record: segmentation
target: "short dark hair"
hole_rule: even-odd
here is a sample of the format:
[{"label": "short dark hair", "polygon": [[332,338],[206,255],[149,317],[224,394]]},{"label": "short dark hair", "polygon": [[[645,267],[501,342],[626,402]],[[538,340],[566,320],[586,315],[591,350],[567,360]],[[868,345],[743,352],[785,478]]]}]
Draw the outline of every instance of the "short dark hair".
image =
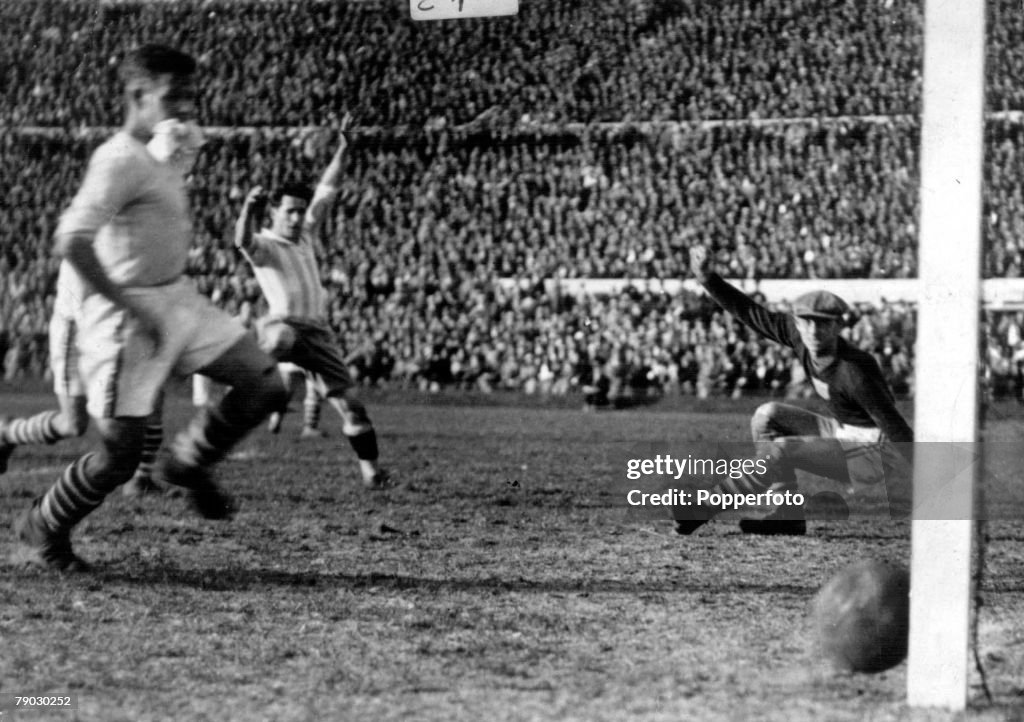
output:
[{"label": "short dark hair", "polygon": [[119,68],[119,78],[126,84],[141,78],[150,78],[160,75],[170,74],[177,76],[189,76],[195,73],[197,65],[196,61],[191,55],[166,45],[151,43],[136,47],[126,55]]},{"label": "short dark hair", "polygon": [[308,203],[312,202],[313,194],[312,189],[307,185],[299,183],[287,183],[276,189],[271,196],[271,201],[274,206],[279,205],[283,197],[287,196],[304,200]]}]

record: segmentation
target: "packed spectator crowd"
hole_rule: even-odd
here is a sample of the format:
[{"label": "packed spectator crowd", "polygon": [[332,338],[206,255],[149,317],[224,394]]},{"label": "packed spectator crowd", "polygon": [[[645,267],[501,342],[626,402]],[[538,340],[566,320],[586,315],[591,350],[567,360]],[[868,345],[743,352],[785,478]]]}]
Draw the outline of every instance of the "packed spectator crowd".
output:
[{"label": "packed spectator crowd", "polygon": [[[0,76],[9,93],[0,121],[20,125],[102,125],[118,115],[117,87],[112,71],[127,40],[158,37],[187,47],[202,61],[208,92],[200,112],[208,125],[321,125],[342,106],[354,110],[370,126],[462,125],[476,120],[501,129],[524,123],[730,119],[913,113],[920,98],[921,16],[920,2],[780,0],[697,3],[668,0],[550,0],[522,3],[518,16],[475,22],[412,22],[408,2],[367,2],[194,0],[132,3],[91,0],[3,0],[0,4]],[[1014,74],[1004,84],[1019,94]],[[1010,17],[1020,8],[1004,0]]]},{"label": "packed spectator crowd", "polygon": [[[790,354],[755,338],[697,296],[668,296],[639,289],[609,296],[567,296],[545,281],[574,278],[665,279],[685,276],[690,244],[714,248],[724,275],[745,278],[907,278],[916,275],[917,155],[919,106],[920,4],[834,2],[827,13],[810,0],[707,4],[628,0],[600,5],[570,0],[523,4],[519,17],[470,23],[412,23],[402,3],[189,1],[132,4],[76,0],[0,1],[0,127],[0,193],[0,355],[7,380],[46,372],[46,333],[57,265],[49,249],[54,224],[77,184],[90,151],[121,116],[114,69],[125,44],[154,37],[181,44],[201,58],[201,119],[211,130],[190,181],[196,239],[189,267],[199,287],[219,304],[249,319],[262,312],[259,288],[229,240],[236,212],[249,187],[312,180],[329,153],[306,126],[330,126],[342,110],[353,110],[359,123],[334,217],[329,220],[323,274],[331,299],[329,314],[363,381],[433,389],[449,386],[559,393],[600,388],[599,398],[652,393],[797,393],[801,382]],[[1009,121],[990,124],[986,169],[985,268],[989,276],[1020,277],[1024,202],[1016,169],[1021,127]],[[901,394],[912,388],[913,310],[901,303],[863,311],[849,338],[874,353]],[[996,109],[1020,107],[1019,88],[1009,77],[1024,61],[1009,29],[993,33],[989,103]],[[994,328],[991,368],[1002,378],[1014,376],[1018,341],[1002,319]],[[794,120],[841,115],[872,117]]]}]

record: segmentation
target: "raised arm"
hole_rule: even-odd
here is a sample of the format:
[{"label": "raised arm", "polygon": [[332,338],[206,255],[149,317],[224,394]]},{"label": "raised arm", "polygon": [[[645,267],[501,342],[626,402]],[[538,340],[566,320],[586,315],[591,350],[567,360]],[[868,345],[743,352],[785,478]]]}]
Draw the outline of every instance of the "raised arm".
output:
[{"label": "raised arm", "polygon": [[314,191],[314,196],[307,210],[305,222],[314,237],[321,227],[337,193],[339,183],[344,165],[344,157],[349,144],[347,134],[352,122],[352,116],[346,112],[339,125],[338,145],[333,156],[321,176]]},{"label": "raised arm", "polygon": [[795,323],[789,314],[770,311],[754,301],[711,270],[706,249],[700,245],[690,248],[690,268],[696,280],[701,284],[716,303],[743,323],[765,337],[784,345],[792,347],[797,334]]},{"label": "raised arm", "polygon": [[262,186],[255,186],[246,197],[239,216],[236,222],[234,241],[236,247],[241,250],[248,251],[252,248],[252,241],[260,221],[263,217],[267,203],[267,196]]}]

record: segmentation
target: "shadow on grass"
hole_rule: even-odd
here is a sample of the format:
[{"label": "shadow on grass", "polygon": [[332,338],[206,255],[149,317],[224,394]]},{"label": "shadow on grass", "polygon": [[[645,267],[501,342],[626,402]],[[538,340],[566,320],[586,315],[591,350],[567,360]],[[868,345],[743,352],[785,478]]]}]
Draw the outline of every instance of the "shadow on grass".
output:
[{"label": "shadow on grass", "polygon": [[698,579],[687,573],[637,582],[618,579],[573,579],[569,577],[539,580],[496,576],[465,578],[454,577],[445,579],[373,573],[356,574],[301,572],[254,568],[220,568],[184,569],[161,566],[126,570],[111,568],[95,570],[88,581],[95,584],[120,584],[153,587],[189,587],[214,592],[258,591],[262,589],[283,588],[335,590],[413,590],[431,593],[442,592],[504,592],[550,594],[612,594],[685,593],[729,595],[739,593],[813,594],[817,589],[807,584],[723,582],[710,573],[706,579]]}]

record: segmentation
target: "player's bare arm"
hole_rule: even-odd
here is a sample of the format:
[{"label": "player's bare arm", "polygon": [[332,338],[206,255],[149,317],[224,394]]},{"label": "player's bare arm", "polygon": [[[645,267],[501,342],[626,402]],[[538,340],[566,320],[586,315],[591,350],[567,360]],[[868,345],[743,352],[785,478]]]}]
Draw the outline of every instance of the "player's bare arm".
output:
[{"label": "player's bare arm", "polygon": [[328,165],[323,172],[318,182],[314,197],[307,211],[305,222],[314,237],[321,227],[328,211],[332,204],[344,167],[344,159],[349,143],[347,135],[352,123],[352,117],[350,113],[346,113],[339,123],[338,130],[338,145]]},{"label": "player's bare arm", "polygon": [[142,331],[151,339],[156,347],[160,347],[162,336],[159,324],[148,310],[134,303],[110,278],[97,258],[93,245],[93,237],[85,234],[57,235],[55,246],[55,252],[67,260],[95,292],[105,297],[118,306],[126,309],[134,316]]},{"label": "player's bare arm", "polygon": [[331,187],[335,186],[340,179],[344,164],[344,156],[349,144],[347,135],[352,125],[352,117],[350,113],[346,113],[339,123],[338,128],[338,145],[330,162],[322,174],[318,184]]},{"label": "player's bare arm", "polygon": [[234,241],[236,246],[240,249],[247,249],[251,246],[253,237],[264,214],[268,200],[267,194],[262,186],[255,186],[248,194],[245,199],[238,219],[236,223]]}]

